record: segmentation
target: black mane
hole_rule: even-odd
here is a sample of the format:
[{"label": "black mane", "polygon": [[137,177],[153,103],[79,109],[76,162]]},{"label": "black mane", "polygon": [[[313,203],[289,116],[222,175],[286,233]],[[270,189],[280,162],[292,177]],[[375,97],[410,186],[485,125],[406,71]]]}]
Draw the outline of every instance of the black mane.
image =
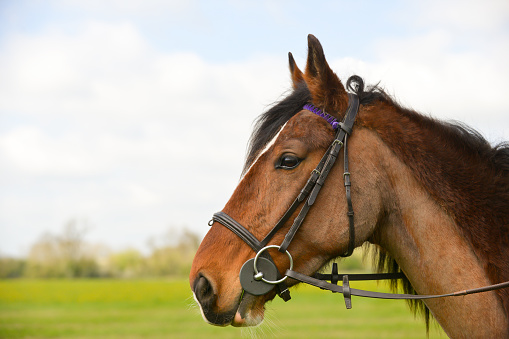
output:
[{"label": "black mane", "polygon": [[[250,139],[245,163],[243,173],[250,167],[261,149],[274,137],[282,126],[296,114],[301,111],[304,105],[311,102],[311,95],[308,88],[303,81],[292,93],[280,101],[275,103],[269,110],[261,114],[257,119]],[[394,103],[392,99],[377,84],[359,94],[361,104],[369,105],[376,101],[389,101]]]},{"label": "black mane", "polygon": [[285,98],[280,101],[275,103],[269,110],[260,115],[256,121],[249,143],[246,160],[243,172],[245,172],[251,165],[260,151],[277,133],[282,126],[296,114],[302,110],[303,106],[311,101],[311,95],[305,83],[302,83],[301,85]]}]

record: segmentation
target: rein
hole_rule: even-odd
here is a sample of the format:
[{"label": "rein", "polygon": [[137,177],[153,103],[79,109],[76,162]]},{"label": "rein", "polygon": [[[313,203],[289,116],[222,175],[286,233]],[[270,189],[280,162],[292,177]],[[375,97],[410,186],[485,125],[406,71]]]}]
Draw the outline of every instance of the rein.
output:
[{"label": "rein", "polygon": [[[404,273],[356,274],[337,274],[337,264],[333,263],[332,274],[316,274],[312,277],[293,271],[293,260],[288,248],[294,237],[315,201],[342,148],[344,147],[344,172],[343,176],[348,210],[347,214],[349,223],[349,239],[347,251],[341,257],[347,257],[351,255],[355,247],[355,237],[354,214],[350,191],[351,184],[349,169],[347,140],[352,131],[360,103],[359,96],[364,90],[363,79],[355,75],[348,79],[346,86],[348,90],[349,105],[344,117],[343,122],[339,122],[333,117],[310,104],[306,104],[303,108],[325,119],[333,128],[336,132],[334,140],[330,145],[299,194],[281,218],[260,242],[250,231],[223,211],[214,214],[208,226],[216,222],[221,224],[233,232],[257,253],[254,259],[249,259],[242,267],[239,274],[240,281],[244,291],[253,295],[264,295],[276,287],[276,292],[285,302],[291,299],[285,280],[289,277],[301,282],[334,292],[343,294],[347,309],[352,308],[351,299],[352,295],[363,297],[386,299],[428,299],[463,295],[484,292],[509,287],[509,281],[479,288],[438,295],[424,295],[381,293],[350,288],[349,281],[360,280],[371,280],[400,279],[404,277]],[[276,247],[279,252],[288,254],[290,262],[290,267],[282,277],[267,249]],[[270,241],[289,219],[304,201],[304,204],[285,237],[281,245],[267,245]],[[339,280],[343,282],[342,286],[336,285]],[[325,282],[326,279],[332,283]]]}]

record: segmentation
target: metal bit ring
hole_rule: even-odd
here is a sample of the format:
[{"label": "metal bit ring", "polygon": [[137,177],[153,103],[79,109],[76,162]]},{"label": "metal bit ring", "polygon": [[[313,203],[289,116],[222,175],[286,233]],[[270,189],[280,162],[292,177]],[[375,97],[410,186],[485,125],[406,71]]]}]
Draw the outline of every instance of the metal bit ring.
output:
[{"label": "metal bit ring", "polygon": [[[281,247],[278,245],[269,245],[259,250],[254,259],[253,263],[254,267],[255,275],[257,275],[261,272],[258,271],[257,264],[258,259],[261,253],[265,251],[270,248],[275,248],[279,249]],[[284,281],[288,278],[288,276],[284,276],[284,277],[278,280],[274,281],[270,281],[263,278],[263,272],[262,275],[261,280],[266,283],[274,285],[278,284]],[[290,253],[286,249],[286,253],[289,258],[290,265],[289,269],[292,270],[293,268],[293,259]]]}]

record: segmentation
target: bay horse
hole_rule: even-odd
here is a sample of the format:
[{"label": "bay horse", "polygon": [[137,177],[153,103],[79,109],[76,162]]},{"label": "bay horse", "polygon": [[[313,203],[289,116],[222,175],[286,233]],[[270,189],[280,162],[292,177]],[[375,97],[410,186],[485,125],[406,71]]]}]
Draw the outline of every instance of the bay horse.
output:
[{"label": "bay horse", "polygon": [[[307,63],[303,73],[289,52],[289,58],[293,92],[260,116],[251,138],[244,170],[240,182],[222,211],[214,216],[210,229],[196,253],[190,273],[190,284],[205,321],[213,325],[254,326],[263,322],[265,303],[278,295],[289,300],[288,287],[299,283],[293,276],[285,280],[285,272],[297,271],[311,277],[333,259],[350,253],[356,247],[368,243],[374,245],[378,271],[401,273],[404,291],[421,295],[441,294],[509,281],[509,146],[505,143],[492,147],[479,133],[461,124],[442,122],[402,107],[376,85],[365,90],[361,79],[354,87],[347,82],[346,87],[328,65],[320,42],[309,34]],[[430,313],[451,338],[509,338],[509,290],[505,288],[461,297],[418,300],[412,305],[424,308],[427,325]],[[245,269],[254,284],[267,280],[272,284],[264,291],[252,290],[245,281]],[[336,148],[337,166],[329,166],[324,154],[333,153]],[[355,97],[358,102],[349,125],[348,121]],[[325,170],[329,174],[326,181],[320,179]],[[344,139],[334,139],[339,134],[340,130]]]}]

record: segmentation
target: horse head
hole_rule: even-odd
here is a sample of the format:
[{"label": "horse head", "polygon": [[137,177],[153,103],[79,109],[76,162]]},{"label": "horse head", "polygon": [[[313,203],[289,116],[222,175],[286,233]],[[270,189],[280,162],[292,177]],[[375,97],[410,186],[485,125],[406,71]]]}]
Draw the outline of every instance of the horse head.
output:
[{"label": "horse head", "polygon": [[[309,110],[302,109],[307,102],[340,121],[349,104],[349,98],[344,85],[328,65],[319,41],[310,34],[307,64],[304,73],[298,68],[291,54],[289,54],[290,69],[294,92],[286,99],[266,113],[265,118],[253,136],[250,150],[242,178],[223,211],[241,224],[258,239],[263,239],[291,205],[335,137],[334,129],[328,121]],[[208,322],[218,325],[256,325],[262,321],[265,303],[276,296],[275,290],[261,296],[243,294],[239,278],[239,272],[243,264],[256,254],[245,242],[218,222],[214,222],[196,254],[190,276],[191,286],[200,305],[204,317]],[[329,261],[347,251],[349,239],[349,229],[346,197],[336,193],[344,188],[342,166],[334,166],[331,171],[330,176],[305,220],[293,239],[288,249],[295,261],[295,270],[311,275]],[[352,159],[351,166],[355,171],[354,179],[366,182],[352,192],[356,203],[356,245],[362,244],[373,232],[382,203],[382,186],[377,185],[377,176],[362,174],[371,170],[372,165]],[[298,214],[298,208],[271,240],[269,244],[280,244]],[[289,257],[274,250],[269,251],[281,275],[289,266]],[[349,148],[362,148],[364,159],[373,159],[373,151],[359,143],[352,136]]]}]

